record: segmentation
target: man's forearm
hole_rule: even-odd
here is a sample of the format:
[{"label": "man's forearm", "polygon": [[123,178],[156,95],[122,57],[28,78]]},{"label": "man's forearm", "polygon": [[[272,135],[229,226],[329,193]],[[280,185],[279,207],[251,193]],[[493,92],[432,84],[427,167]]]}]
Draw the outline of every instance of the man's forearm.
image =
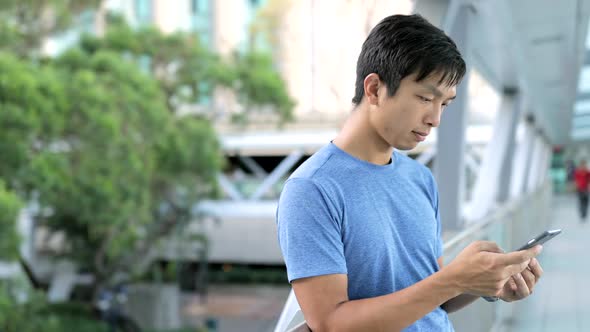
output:
[{"label": "man's forearm", "polygon": [[343,302],[331,313],[326,321],[318,330],[323,331],[356,331],[360,330],[371,331],[400,331],[451,299],[459,296],[462,292],[454,282],[454,277],[444,269],[409,287],[394,293],[377,297]]},{"label": "man's forearm", "polygon": [[451,299],[444,303],[441,307],[448,313],[456,312],[457,311],[465,307],[480,298],[481,297],[469,294],[462,294],[460,295],[455,297]]}]

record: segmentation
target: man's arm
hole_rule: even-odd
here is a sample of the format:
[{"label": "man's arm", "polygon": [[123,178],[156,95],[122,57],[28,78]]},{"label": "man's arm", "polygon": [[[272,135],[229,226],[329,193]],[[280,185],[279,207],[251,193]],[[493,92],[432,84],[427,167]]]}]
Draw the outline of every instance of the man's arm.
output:
[{"label": "man's arm", "polygon": [[421,318],[449,299],[458,295],[461,291],[448,274],[439,272],[422,281],[400,291],[382,296],[365,299],[349,301],[347,293],[348,278],[343,274],[335,274],[295,280],[292,285],[307,322],[312,331],[399,331]]},{"label": "man's arm", "polygon": [[347,275],[335,274],[300,279],[293,281],[293,288],[307,322],[313,331],[356,331],[360,330],[381,331],[400,331],[451,299],[465,293],[472,293],[478,295],[499,295],[505,283],[511,276],[524,270],[532,257],[536,256],[540,250],[536,247],[525,251],[501,254],[498,246],[490,242],[479,241],[473,243],[461,252],[453,262],[427,278],[409,287],[394,293],[372,298],[349,301],[347,293],[348,285]]},{"label": "man's arm", "polygon": [[[448,313],[455,312],[463,308],[477,300],[479,296],[468,294],[462,294],[450,299],[440,306]],[[441,257],[437,260],[440,270],[444,267],[443,257]]]}]

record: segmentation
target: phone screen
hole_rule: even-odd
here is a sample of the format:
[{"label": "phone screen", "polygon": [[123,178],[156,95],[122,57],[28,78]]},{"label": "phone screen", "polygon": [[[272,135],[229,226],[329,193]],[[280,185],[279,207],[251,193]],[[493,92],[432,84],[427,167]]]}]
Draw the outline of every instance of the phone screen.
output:
[{"label": "phone screen", "polygon": [[528,242],[517,250],[517,251],[524,250],[534,247],[534,246],[542,244],[548,241],[554,237],[561,233],[561,229],[556,229],[554,230],[549,230],[542,233],[528,241]]}]

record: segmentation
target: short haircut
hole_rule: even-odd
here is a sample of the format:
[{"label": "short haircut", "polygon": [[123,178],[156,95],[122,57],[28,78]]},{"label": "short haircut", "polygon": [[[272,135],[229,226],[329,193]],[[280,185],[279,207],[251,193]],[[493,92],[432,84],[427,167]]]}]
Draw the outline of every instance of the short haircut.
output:
[{"label": "short haircut", "polygon": [[394,96],[403,78],[416,73],[418,82],[426,78],[433,73],[441,74],[440,82],[450,86],[458,85],[466,71],[466,65],[455,43],[440,29],[430,23],[420,15],[393,15],[385,18],[373,28],[363,44],[357,63],[356,74],[355,93],[352,103],[357,106],[362,100],[364,93],[364,80],[370,73],[376,73],[387,86],[389,96]]}]

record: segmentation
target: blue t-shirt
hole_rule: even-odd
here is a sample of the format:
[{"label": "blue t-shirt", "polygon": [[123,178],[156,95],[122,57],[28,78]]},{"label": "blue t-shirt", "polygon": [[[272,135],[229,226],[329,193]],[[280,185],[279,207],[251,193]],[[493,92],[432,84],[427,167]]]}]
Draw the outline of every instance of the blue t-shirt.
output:
[{"label": "blue t-shirt", "polygon": [[[281,195],[277,211],[278,237],[287,268],[289,282],[300,278],[331,274],[348,274],[348,295],[350,300],[375,297],[392,293],[410,286],[440,270],[436,259],[442,256],[441,227],[438,212],[438,199],[435,181],[429,169],[401,153],[395,152],[389,165],[376,165],[351,156],[331,142],[305,161],[288,179]],[[446,312],[438,307],[403,331],[454,331]]]}]

